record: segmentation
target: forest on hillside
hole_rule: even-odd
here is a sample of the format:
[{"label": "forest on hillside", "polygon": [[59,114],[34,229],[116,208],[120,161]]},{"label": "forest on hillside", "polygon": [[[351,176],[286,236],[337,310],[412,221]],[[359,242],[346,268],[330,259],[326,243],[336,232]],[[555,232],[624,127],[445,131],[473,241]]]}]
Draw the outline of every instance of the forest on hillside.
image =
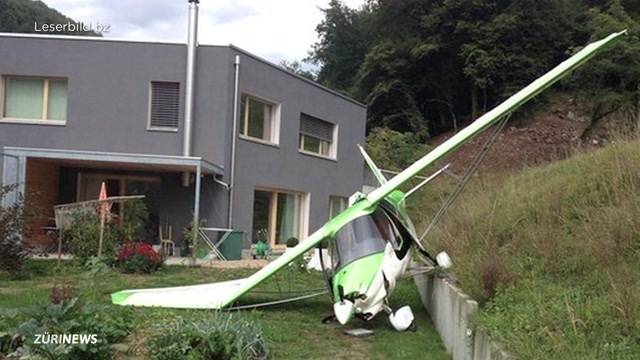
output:
[{"label": "forest on hillside", "polygon": [[590,42],[627,28],[630,33],[611,50],[597,57],[555,88],[573,94],[581,103],[590,129],[612,112],[627,113],[629,127],[637,126],[640,86],[640,2],[633,0],[369,0],[362,7],[355,9],[345,6],[340,0],[332,0],[324,12],[324,19],[317,27],[319,38],[305,61],[318,66],[316,80],[360,100],[369,106],[368,130],[386,128],[408,134],[421,141],[446,131],[454,130],[474,119]]},{"label": "forest on hillside", "polygon": [[[42,1],[22,0],[0,0],[0,32],[19,33],[34,33],[34,22],[54,24],[77,23],[72,19],[68,18],[54,9],[50,8]],[[60,32],[50,32],[47,34],[67,34],[80,35],[101,36],[93,32],[71,32],[64,31]]]}]

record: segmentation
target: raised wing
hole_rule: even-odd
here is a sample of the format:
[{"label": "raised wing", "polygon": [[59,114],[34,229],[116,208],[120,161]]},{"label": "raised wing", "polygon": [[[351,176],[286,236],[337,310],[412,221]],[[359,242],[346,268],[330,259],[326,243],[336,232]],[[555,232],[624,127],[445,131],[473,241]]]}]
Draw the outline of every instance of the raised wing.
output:
[{"label": "raised wing", "polygon": [[[297,246],[284,254],[257,272],[247,278],[234,281],[202,285],[158,289],[136,290],[127,290],[112,294],[112,301],[117,304],[140,306],[161,306],[185,308],[208,308],[219,309],[230,305],[241,296],[283,268],[288,264],[314,247],[327,237],[332,235],[343,226],[358,217],[370,213],[387,196],[423,170],[451,152],[512,112],[532,98],[587,61],[607,45],[626,32],[627,30],[610,35],[599,41],[590,44],[574,55],[481,117],[403,171],[392,178],[332,219]],[[364,153],[367,162],[368,156]]]}]

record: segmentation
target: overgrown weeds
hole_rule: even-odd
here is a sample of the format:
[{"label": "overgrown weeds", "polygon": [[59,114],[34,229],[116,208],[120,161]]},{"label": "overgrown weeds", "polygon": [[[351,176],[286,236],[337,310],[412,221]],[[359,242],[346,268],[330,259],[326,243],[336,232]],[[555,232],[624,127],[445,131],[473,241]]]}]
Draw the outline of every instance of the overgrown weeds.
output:
[{"label": "overgrown weeds", "polygon": [[[486,307],[477,320],[508,345],[510,349],[522,358],[535,358],[564,353],[569,358],[613,356],[621,358],[640,353],[640,203],[640,141],[619,141],[603,149],[581,154],[543,167],[529,169],[497,182],[475,182],[450,210],[443,222],[427,241],[438,250],[447,250],[454,259],[454,270],[462,287]],[[424,194],[423,198],[436,198],[435,194]]]}]

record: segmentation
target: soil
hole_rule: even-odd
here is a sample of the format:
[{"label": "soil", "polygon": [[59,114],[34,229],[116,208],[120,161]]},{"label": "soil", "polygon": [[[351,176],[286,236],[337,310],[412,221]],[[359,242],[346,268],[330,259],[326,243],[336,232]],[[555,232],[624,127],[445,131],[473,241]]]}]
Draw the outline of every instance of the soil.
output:
[{"label": "soil", "polygon": [[[509,122],[502,131],[480,165],[478,173],[501,172],[539,165],[567,157],[578,148],[582,149],[602,146],[608,141],[602,135],[586,140],[581,137],[587,125],[582,117],[570,106],[566,102],[550,106],[545,106],[529,115]],[[458,174],[462,173],[481,149],[486,140],[493,134],[491,128],[460,148],[443,160],[441,164],[451,163],[452,170]],[[434,146],[439,145],[454,135],[452,131],[433,138],[429,143]]]}]

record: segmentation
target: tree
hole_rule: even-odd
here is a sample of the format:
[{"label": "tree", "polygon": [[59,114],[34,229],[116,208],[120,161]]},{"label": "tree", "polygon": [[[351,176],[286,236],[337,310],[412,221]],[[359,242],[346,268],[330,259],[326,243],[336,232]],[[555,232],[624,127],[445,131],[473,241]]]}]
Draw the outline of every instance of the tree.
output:
[{"label": "tree", "polygon": [[[458,121],[470,121],[567,58],[575,44],[584,44],[625,27],[635,28],[640,14],[640,5],[634,0],[370,0],[360,9],[350,9],[339,1],[333,0],[325,11],[325,18],[317,29],[321,40],[313,46],[309,59],[320,66],[318,80],[329,86],[336,87],[369,105],[368,128],[385,127],[401,132],[412,132],[423,138],[457,127]],[[630,36],[619,49],[605,55],[609,60],[590,63],[591,78],[585,77],[579,82],[564,82],[565,90],[575,92],[592,91],[590,103],[595,105],[592,118],[597,119],[632,103],[637,91],[637,50],[634,36]]]},{"label": "tree", "polygon": [[292,61],[282,60],[279,64],[280,66],[288,71],[306,78],[315,82],[317,78],[317,74],[310,70],[304,69],[299,61],[296,60]]},{"label": "tree", "polygon": [[312,46],[312,50],[305,61],[321,66],[318,76],[320,82],[341,91],[346,91],[351,87],[352,79],[364,57],[368,47],[368,38],[363,23],[369,13],[366,7],[359,11],[351,9],[338,0],[331,0],[328,7],[322,10],[326,17],[316,28],[320,40]]},{"label": "tree", "polygon": [[628,29],[628,35],[617,43],[605,56],[600,56],[587,64],[569,80],[571,86],[586,105],[589,124],[582,135],[583,139],[589,138],[594,130],[608,114],[615,112],[625,112],[628,116],[628,128],[640,128],[640,106],[638,102],[640,98],[640,23],[634,19],[626,12],[621,0],[611,0],[606,8],[602,9],[595,7],[589,10],[586,30],[592,41],[605,36],[613,32]]},{"label": "tree", "polygon": [[[49,7],[41,1],[21,0],[0,0],[0,32],[21,33],[31,33],[35,32],[35,23],[44,24],[44,23],[53,24],[77,23],[75,21],[61,14],[57,11]],[[61,32],[48,32],[45,34],[61,34],[78,35],[101,36],[101,35],[91,31],[73,32],[63,31]]]},{"label": "tree", "polygon": [[421,142],[419,137],[411,133],[402,133],[383,127],[379,127],[372,130],[367,137],[366,142],[366,149],[368,153],[380,168],[390,170],[395,170],[404,169],[423,156],[429,151],[429,146]]}]

